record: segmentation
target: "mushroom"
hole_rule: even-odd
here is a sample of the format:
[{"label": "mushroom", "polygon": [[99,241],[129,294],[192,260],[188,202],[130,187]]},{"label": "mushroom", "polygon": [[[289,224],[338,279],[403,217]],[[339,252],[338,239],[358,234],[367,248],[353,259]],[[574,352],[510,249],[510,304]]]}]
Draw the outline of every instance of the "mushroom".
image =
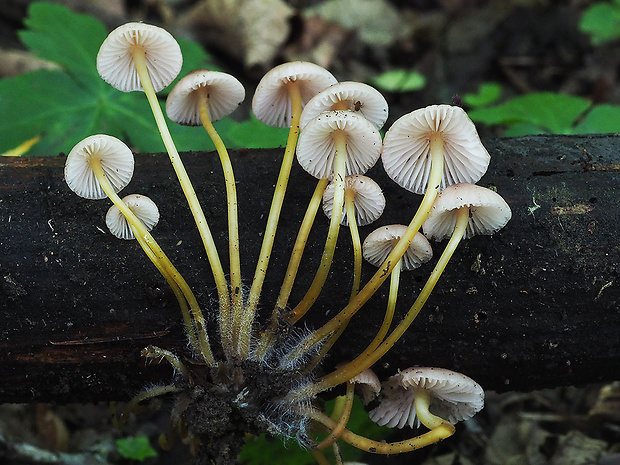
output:
[{"label": "mushroom", "polygon": [[159,27],[142,23],[132,22],[121,26],[112,31],[102,44],[97,56],[97,69],[102,78],[112,86],[124,92],[143,90],[149,103],[162,139],[198,227],[212,270],[218,291],[220,307],[220,311],[226,312],[230,305],[227,284],[216,247],[205,216],[172,138],[157,98],[156,93],[170,84],[181,70],[182,56],[179,45],[171,34]]},{"label": "mushroom", "polygon": [[295,153],[299,131],[299,120],[304,104],[317,93],[337,81],[331,73],[318,65],[307,62],[297,61],[282,64],[272,69],[263,76],[256,89],[252,102],[252,110],[257,119],[267,125],[279,127],[290,127],[289,134],[266,225],[258,261],[241,323],[238,352],[245,358],[249,352],[250,333],[269,262],[282,206]]},{"label": "mushroom", "polygon": [[369,415],[374,422],[382,426],[403,428],[406,424],[412,428],[421,423],[429,429],[434,430],[447,422],[453,424],[471,418],[484,407],[484,392],[480,385],[467,376],[447,369],[428,367],[413,367],[402,371],[388,379],[382,387],[383,399],[378,407],[372,410]]},{"label": "mushroom", "polygon": [[332,179],[334,184],[334,194],[333,211],[321,262],[310,287],[301,301],[285,318],[290,323],[295,323],[306,313],[316,300],[327,277],[332,262],[343,211],[345,192],[345,175],[362,174],[372,167],[378,159],[381,146],[381,137],[375,126],[363,117],[352,112],[338,110],[323,113],[308,123],[300,137],[297,149],[297,158],[301,166],[314,177],[321,179]]},{"label": "mushroom", "polygon": [[[87,137],[74,146],[67,157],[64,171],[67,184],[79,196],[91,199],[101,199],[107,196],[121,212],[135,233],[140,245],[170,285],[178,300],[191,338],[194,330],[189,311],[195,322],[200,341],[194,346],[203,356],[208,365],[214,365],[215,363],[204,327],[204,317],[190,288],[151,235],[144,224],[116,193],[129,183],[133,170],[133,153],[121,140],[111,136],[100,134]],[[196,342],[195,337],[191,342]]]},{"label": "mushroom", "polygon": [[[401,239],[378,270],[348,305],[320,328],[316,330],[297,346],[289,356],[292,360],[302,356],[337,330],[340,326],[342,321],[346,321],[356,314],[378,289],[406,250],[428,215],[441,185],[463,178],[473,181],[482,176],[489,162],[488,153],[480,141],[474,125],[461,108],[444,105],[435,105],[409,113],[398,119],[387,132],[384,139],[382,151],[382,159],[387,172],[392,173],[393,179],[403,180],[402,185],[410,190],[424,192],[424,197]],[[319,388],[315,386],[304,388],[308,390]],[[446,177],[444,180],[444,164],[446,168]],[[471,157],[471,166],[466,165]],[[418,159],[423,163],[412,163]]]},{"label": "mushroom", "polygon": [[[149,198],[143,195],[135,194],[131,194],[121,199],[127,206],[144,225],[148,231],[152,230],[159,220],[159,211],[156,204]],[[107,227],[114,236],[118,238],[128,240],[135,239],[134,233],[128,221],[117,206],[113,205],[108,211],[105,219]]]},{"label": "mushroom", "polygon": [[[341,224],[349,227],[354,251],[354,276],[351,297],[352,298],[358,293],[361,279],[362,255],[362,250],[359,233],[358,226],[365,226],[377,220],[381,215],[385,207],[385,198],[379,185],[369,177],[362,175],[350,175],[345,177],[345,208],[342,215]],[[327,187],[323,195],[323,211],[330,219],[333,213],[335,186],[333,180]]]},{"label": "mushroom", "polygon": [[388,116],[388,104],[382,94],[374,88],[366,84],[358,82],[347,81],[334,84],[318,93],[307,103],[302,112],[300,120],[300,127],[303,129],[307,124],[311,120],[323,112],[334,110],[347,110],[357,112],[373,123],[379,129],[383,126]]},{"label": "mushroom", "polygon": [[236,188],[233,170],[229,155],[223,142],[212,123],[226,116],[236,109],[245,98],[245,88],[234,76],[221,72],[202,69],[192,72],[180,79],[168,96],[166,102],[166,110],[169,118],[180,124],[196,126],[202,124],[213,142],[218,153],[224,174],[227,194],[229,241],[230,278],[232,308],[232,317],[226,306],[219,318],[222,339],[227,351],[231,353],[234,349],[233,323],[230,318],[235,318],[238,326],[243,308],[239,235]]}]

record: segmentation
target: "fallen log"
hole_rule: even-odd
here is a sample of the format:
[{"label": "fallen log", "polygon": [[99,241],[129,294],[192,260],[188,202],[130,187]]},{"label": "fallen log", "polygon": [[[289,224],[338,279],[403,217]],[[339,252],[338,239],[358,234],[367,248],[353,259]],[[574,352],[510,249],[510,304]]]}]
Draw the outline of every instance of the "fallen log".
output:
[{"label": "fallen log", "polygon": [[[513,209],[513,217],[505,229],[491,237],[476,237],[461,244],[423,311],[408,332],[375,368],[383,377],[413,365],[435,365],[464,372],[492,391],[522,390],[620,379],[620,290],[617,282],[620,266],[618,187],[620,183],[620,139],[616,136],[539,136],[513,139],[489,139],[484,142],[492,156],[491,166],[479,184],[497,189]],[[0,162],[0,402],[56,401],[79,402],[129,398],[145,385],[167,381],[172,374],[168,365],[146,364],[139,351],[150,343],[190,357],[175,298],[134,241],[120,241],[108,234],[103,219],[110,202],[79,199],[64,185],[62,157],[43,158],[3,158]],[[124,192],[148,194],[160,207],[161,220],[153,233],[198,296],[212,328],[216,328],[214,283],[200,241],[166,155],[137,154],[134,178]],[[239,192],[243,277],[250,285],[282,150],[243,150],[232,153]],[[299,169],[294,169],[259,310],[264,321],[272,311],[297,229],[316,181]],[[225,192],[217,156],[211,153],[187,153],[182,156],[207,214],[224,266],[227,270],[227,240]],[[315,329],[346,304],[351,286],[352,254],[347,228],[342,228],[332,272],[320,298],[301,325]],[[329,356],[325,369],[355,356],[371,340],[382,320],[387,290],[385,285],[355,318]],[[369,174],[383,186],[388,206],[378,223],[361,229],[363,237],[380,224],[408,223],[420,199],[396,186],[377,165]],[[328,220],[319,213],[290,302],[296,304],[308,287],[319,262]],[[400,316],[408,309],[432,268],[433,263],[402,275],[398,309]],[[375,271],[365,264],[364,280]],[[437,257],[444,244],[433,245]]]}]

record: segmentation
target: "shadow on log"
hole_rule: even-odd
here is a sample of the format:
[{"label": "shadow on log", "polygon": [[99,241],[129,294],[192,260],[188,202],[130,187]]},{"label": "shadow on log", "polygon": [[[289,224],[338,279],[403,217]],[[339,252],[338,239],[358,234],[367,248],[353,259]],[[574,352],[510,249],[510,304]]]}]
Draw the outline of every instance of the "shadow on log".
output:
[{"label": "shadow on log", "polygon": [[[491,166],[479,184],[496,188],[513,209],[513,220],[495,236],[474,238],[461,244],[423,311],[402,340],[375,367],[382,378],[413,365],[432,365],[462,371],[490,390],[521,390],[620,379],[620,351],[619,228],[620,140],[617,136],[543,136],[484,141],[492,157]],[[120,241],[108,234],[103,220],[109,201],[87,201],[72,194],[63,181],[64,158],[3,158],[0,166],[0,402],[54,401],[73,402],[127,399],[147,384],[169,380],[172,372],[167,365],[146,364],[139,354],[148,343],[190,356],[175,299],[156,270],[133,241]],[[122,194],[141,193],[150,196],[160,207],[161,219],[153,233],[198,296],[212,329],[216,327],[215,289],[202,246],[166,155],[137,155],[134,179]],[[238,181],[244,282],[250,285],[282,150],[244,150],[231,153]],[[299,224],[316,181],[296,167],[292,175],[260,309],[261,319],[271,313]],[[225,195],[218,159],[213,153],[186,153],[183,157],[206,213],[226,270],[227,246]],[[320,298],[302,324],[311,329],[319,326],[347,303],[352,279],[352,254],[347,228],[342,229],[330,278]],[[325,364],[327,368],[355,356],[373,337],[383,317],[387,290],[387,285],[358,313]],[[379,225],[409,222],[421,198],[397,187],[377,165],[369,174],[384,188],[388,208],[378,223],[361,229],[362,238]],[[290,302],[295,305],[307,290],[320,259],[328,221],[319,213]],[[431,271],[433,262],[413,272],[402,273],[398,313],[406,312]],[[365,280],[375,271],[365,263]],[[433,246],[438,257],[444,243]]]}]

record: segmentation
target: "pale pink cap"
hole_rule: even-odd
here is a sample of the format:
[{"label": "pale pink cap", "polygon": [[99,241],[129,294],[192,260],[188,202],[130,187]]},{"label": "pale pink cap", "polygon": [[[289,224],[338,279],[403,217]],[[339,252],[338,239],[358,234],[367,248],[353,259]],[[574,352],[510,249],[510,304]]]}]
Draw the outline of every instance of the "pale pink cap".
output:
[{"label": "pale pink cap", "polygon": [[[345,177],[345,190],[350,190],[354,192],[353,201],[357,226],[365,226],[377,220],[382,214],[386,204],[385,198],[380,187],[375,181],[368,177],[363,175],[350,175]],[[331,218],[334,200],[335,185],[332,181],[327,187],[323,195],[323,210],[327,217]],[[346,213],[346,209],[343,205],[343,211],[341,225],[346,226],[349,224]]]},{"label": "pale pink cap", "polygon": [[[363,257],[370,263],[375,266],[380,267],[399,241],[406,231],[407,227],[403,225],[394,224],[394,225],[383,226],[378,228],[367,236],[363,244]],[[403,270],[412,270],[429,261],[432,257],[433,253],[429,242],[420,232],[416,234],[401,259],[401,265]]]}]

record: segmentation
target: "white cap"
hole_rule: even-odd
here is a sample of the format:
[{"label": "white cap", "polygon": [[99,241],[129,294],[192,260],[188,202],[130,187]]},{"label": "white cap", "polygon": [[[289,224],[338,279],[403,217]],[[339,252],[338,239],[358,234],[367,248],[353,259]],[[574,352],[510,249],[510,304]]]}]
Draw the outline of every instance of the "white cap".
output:
[{"label": "white cap", "polygon": [[[137,194],[131,194],[121,199],[127,206],[144,225],[148,231],[152,230],[159,220],[159,211],[155,203],[149,198],[143,195]],[[118,238],[129,240],[136,238],[127,220],[116,205],[111,206],[106,215],[106,224],[111,233]]]},{"label": "white cap", "polygon": [[381,144],[381,137],[375,126],[363,117],[355,113],[347,111],[332,111],[323,113],[309,122],[299,136],[296,152],[299,163],[308,173],[319,179],[329,179],[333,178],[335,152],[334,133],[341,131],[346,133],[346,175],[357,174],[363,174],[374,165],[380,156]]},{"label": "white cap", "polygon": [[107,197],[93,171],[90,164],[91,159],[96,158],[100,160],[105,175],[116,193],[122,190],[131,180],[134,168],[134,158],[130,149],[120,140],[112,136],[100,134],[87,137],[74,146],[67,157],[64,170],[65,180],[71,190],[81,197],[89,199],[102,199]]},{"label": "white cap", "polygon": [[[383,226],[378,228],[367,236],[362,246],[364,258],[370,263],[375,266],[380,267],[404,234],[407,228],[406,226],[394,224],[394,225]],[[420,232],[416,234],[401,259],[401,266],[403,270],[412,270],[429,261],[433,255],[431,246],[427,239]]]},{"label": "white cap", "polygon": [[232,113],[243,101],[245,97],[245,90],[242,84],[236,78],[229,74],[221,72],[201,69],[190,72],[178,81],[167,97],[166,104],[166,113],[171,120],[180,124],[197,126],[202,124],[199,113],[199,100],[197,91],[205,87],[208,94],[208,107],[210,120],[214,122]]},{"label": "white cap", "polygon": [[170,33],[159,27],[138,22],[131,22],[114,29],[103,42],[97,56],[97,69],[102,78],[112,86],[124,92],[142,91],[143,88],[136,70],[132,53],[135,47],[142,47],[145,52],[146,64],[155,92],[162,90],[174,80],[180,71],[183,59],[179,45]]},{"label": "white cap", "polygon": [[[368,177],[363,175],[350,175],[345,177],[345,190],[350,190],[354,192],[353,203],[354,202],[356,222],[358,226],[365,226],[377,220],[383,212],[386,202],[382,191],[380,187],[375,181]],[[331,218],[333,207],[335,188],[333,180],[327,187],[323,195],[323,210],[327,217]],[[342,225],[348,226],[348,221],[345,208],[344,208],[341,223]]]},{"label": "white cap", "polygon": [[258,120],[270,126],[281,127],[291,127],[291,101],[287,87],[288,83],[294,81],[299,84],[302,100],[302,106],[320,91],[337,82],[336,78],[327,70],[313,63],[300,61],[295,61],[276,66],[265,74],[257,86],[252,102],[252,110]]},{"label": "white cap", "polygon": [[422,226],[424,234],[430,239],[440,241],[451,236],[455,228],[457,219],[457,212],[459,208],[465,207],[469,208],[469,219],[464,238],[470,238],[476,235],[491,235],[505,226],[511,217],[511,209],[502,197],[492,190],[473,184],[462,183],[450,186],[439,193],[427,218]]},{"label": "white cap", "polygon": [[442,189],[449,185],[463,182],[476,183],[486,171],[491,157],[481,142],[474,125],[462,108],[448,105],[433,105],[407,114],[398,119],[386,133],[381,156],[386,173],[398,184],[408,190],[420,194],[425,194],[431,167],[430,136],[440,136],[443,141],[444,167],[440,188]]}]

